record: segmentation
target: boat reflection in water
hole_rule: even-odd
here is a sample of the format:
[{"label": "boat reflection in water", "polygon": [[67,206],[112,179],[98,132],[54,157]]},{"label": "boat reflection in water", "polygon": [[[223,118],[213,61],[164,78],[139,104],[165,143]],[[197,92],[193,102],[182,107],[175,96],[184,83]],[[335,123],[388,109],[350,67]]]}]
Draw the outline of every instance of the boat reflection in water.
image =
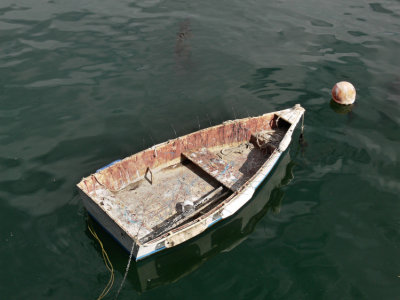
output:
[{"label": "boat reflection in water", "polygon": [[[263,218],[268,211],[279,212],[280,207],[283,196],[282,187],[286,185],[292,180],[293,176],[292,170],[294,166],[288,151],[281,159],[273,173],[269,177],[256,192],[252,200],[235,215],[220,224],[214,229],[205,232],[199,236],[189,241],[178,246],[138,262],[132,261],[127,278],[134,286],[138,292],[142,292],[170,283],[175,282],[194,271],[205,262],[217,254],[223,252],[227,252],[233,249],[245,240],[253,231],[259,220]],[[103,233],[99,235],[104,243],[115,269],[123,275],[125,271],[127,261],[126,260],[127,256],[121,254],[126,253],[111,240],[109,236]],[[96,229],[100,234],[101,231],[97,224]],[[102,256],[100,250],[98,255]]]}]

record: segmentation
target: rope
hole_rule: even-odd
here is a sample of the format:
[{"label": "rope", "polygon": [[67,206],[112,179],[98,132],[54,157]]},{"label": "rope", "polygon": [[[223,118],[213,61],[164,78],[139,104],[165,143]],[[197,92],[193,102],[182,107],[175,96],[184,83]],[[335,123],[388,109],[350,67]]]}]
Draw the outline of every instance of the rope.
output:
[{"label": "rope", "polygon": [[[264,131],[258,132],[255,137],[256,137],[256,142],[259,148],[262,149],[266,148],[267,144],[271,144],[277,148],[279,145],[285,133],[279,130],[266,130]],[[261,142],[263,143],[261,145],[260,141]]]},{"label": "rope", "polygon": [[[234,147],[227,148],[220,150],[220,154],[224,155],[225,156],[229,155],[232,153],[237,153],[241,154],[247,149],[251,149],[254,147],[251,143],[247,142],[245,143],[243,143],[238,146]],[[221,155],[217,154],[220,158],[222,158]]]},{"label": "rope", "polygon": [[108,294],[112,287],[114,282],[114,271],[113,266],[105,249],[104,248],[103,244],[98,236],[90,224],[88,224],[88,228],[90,232],[93,236],[98,242],[101,248],[102,252],[103,259],[107,268],[110,272],[110,278],[107,284],[100,295],[98,296],[97,300],[101,300],[102,299]]},{"label": "rope", "polygon": [[123,279],[119,288],[115,297],[115,299],[117,299],[122,289],[124,283],[126,279],[130,266],[133,254],[135,244],[133,241],[132,246],[129,258],[128,263],[126,267],[125,273]]},{"label": "rope", "polygon": [[301,132],[299,138],[299,143],[304,146],[305,142],[304,141],[304,112],[302,115],[302,119]]},{"label": "rope", "polygon": [[[132,246],[129,257],[128,264],[127,264],[124,276],[120,286],[115,297],[115,300],[117,299],[122,289],[128,273],[132,259],[133,255],[133,252],[135,248],[135,243],[133,240]],[[137,232],[136,237],[137,238],[142,227],[143,223],[143,221],[142,221],[140,226]]]}]

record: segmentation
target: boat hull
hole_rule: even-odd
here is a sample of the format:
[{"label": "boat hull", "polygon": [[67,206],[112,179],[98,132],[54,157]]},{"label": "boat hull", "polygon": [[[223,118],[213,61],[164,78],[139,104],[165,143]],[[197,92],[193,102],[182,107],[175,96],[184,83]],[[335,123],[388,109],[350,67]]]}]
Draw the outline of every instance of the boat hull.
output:
[{"label": "boat hull", "polygon": [[[178,225],[148,241],[143,238],[139,239],[138,234],[134,234],[128,230],[125,224],[132,223],[131,219],[123,220],[124,216],[117,218],[110,213],[111,208],[104,206],[103,201],[98,201],[108,197],[98,195],[100,190],[106,186],[112,193],[127,186],[126,181],[121,180],[117,181],[106,178],[104,174],[115,177],[116,171],[125,165],[132,166],[131,161],[124,160],[117,163],[119,168],[113,168],[111,164],[105,169],[96,174],[84,179],[78,184],[83,202],[89,214],[123,246],[128,252],[132,252],[136,261],[140,260],[168,248],[174,247],[200,234],[217,223],[235,214],[250,201],[254,193],[259,186],[268,176],[290,144],[293,132],[304,113],[304,109],[299,106],[293,108],[273,113],[271,117],[265,119],[270,121],[282,118],[288,125],[286,132],[279,144],[269,155],[265,162],[260,165],[255,173],[235,189],[231,189],[231,193],[227,198],[194,217]],[[153,158],[162,154],[159,150],[171,143],[170,141],[150,148]],[[140,176],[145,178],[153,185],[153,174],[150,169],[150,177],[147,171],[141,170]],[[237,133],[246,139],[252,138],[248,132],[242,128],[242,132]],[[135,166],[138,174],[138,166],[142,166],[142,161],[138,161],[138,157],[142,157],[139,152],[135,157],[137,163]],[[220,127],[216,126],[209,130],[221,134]],[[198,133],[194,133],[185,138],[189,140]],[[233,125],[241,129],[240,121],[229,121],[238,123],[240,125]],[[212,140],[207,138],[206,143],[213,144]],[[222,178],[220,181],[229,187],[229,185]],[[212,171],[207,170],[211,176]],[[176,160],[175,156],[171,161]],[[127,171],[128,175],[132,172]],[[262,124],[256,126],[262,127]]]}]

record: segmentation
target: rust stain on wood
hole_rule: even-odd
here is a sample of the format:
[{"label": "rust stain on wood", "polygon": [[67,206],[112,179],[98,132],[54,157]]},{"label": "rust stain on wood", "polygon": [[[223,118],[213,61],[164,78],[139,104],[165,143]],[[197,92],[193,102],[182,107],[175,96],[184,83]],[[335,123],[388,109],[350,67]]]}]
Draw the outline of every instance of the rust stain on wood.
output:
[{"label": "rust stain on wood", "polygon": [[270,129],[276,125],[276,116],[272,113],[261,116],[230,121],[183,136],[155,146],[133,155],[101,171],[83,179],[79,187],[88,193],[93,192],[99,184],[112,191],[118,191],[144,175],[147,168],[156,169],[171,163],[176,163],[180,161],[183,152],[192,151],[197,151],[203,147],[211,148],[223,146],[250,140],[252,133],[257,131]]}]

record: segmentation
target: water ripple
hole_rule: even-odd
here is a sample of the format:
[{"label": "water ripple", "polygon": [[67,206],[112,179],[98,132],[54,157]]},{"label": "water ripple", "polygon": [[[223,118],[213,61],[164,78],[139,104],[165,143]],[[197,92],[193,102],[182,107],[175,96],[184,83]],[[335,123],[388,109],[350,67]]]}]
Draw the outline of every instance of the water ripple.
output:
[{"label": "water ripple", "polygon": [[[294,178],[289,184],[272,193],[271,199],[283,201],[275,213],[261,216],[259,223],[252,226],[248,237],[230,245],[229,232],[221,231],[224,238],[204,235],[204,239],[216,253],[190,271],[176,263],[167,267],[177,280],[142,294],[140,298],[185,298],[189,294],[196,299],[224,296],[228,298],[310,299],[393,298],[399,295],[398,280],[400,265],[395,259],[400,245],[398,212],[400,187],[399,169],[400,81],[399,72],[400,12],[397,0],[357,2],[353,1],[308,2],[216,1],[189,2],[152,0],[91,1],[25,0],[19,2],[3,0],[0,5],[0,181],[1,240],[0,255],[9,259],[1,266],[5,274],[12,274],[4,281],[3,298],[96,298],[108,276],[95,242],[86,231],[85,211],[74,186],[78,181],[101,166],[175,136],[170,124],[181,135],[200,128],[230,119],[265,113],[301,103],[307,110],[305,121],[305,138],[308,146],[302,150],[294,139],[291,148]],[[353,82],[357,90],[357,101],[348,114],[339,114],[329,106],[332,85],[341,79]],[[127,260],[119,246],[105,238],[105,245],[119,266],[116,276],[120,283]],[[121,297],[139,298],[134,290],[136,265]],[[159,266],[163,256],[154,258],[154,264],[143,264],[145,272],[155,270],[157,276],[166,271]],[[227,241],[226,252],[215,250],[218,241]]]}]

